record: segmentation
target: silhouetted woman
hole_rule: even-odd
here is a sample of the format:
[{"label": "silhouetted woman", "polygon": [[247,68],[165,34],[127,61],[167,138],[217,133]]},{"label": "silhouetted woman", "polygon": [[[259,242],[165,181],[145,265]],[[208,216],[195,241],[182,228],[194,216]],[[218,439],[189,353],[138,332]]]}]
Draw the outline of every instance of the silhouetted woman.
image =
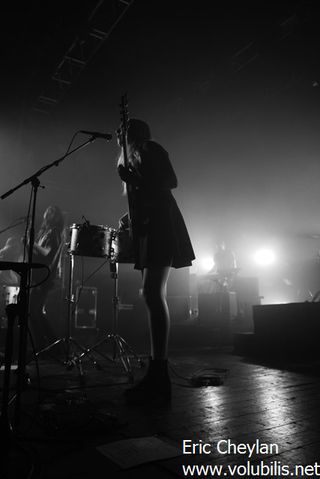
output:
[{"label": "silhouetted woman", "polygon": [[[171,190],[177,187],[177,178],[166,150],[159,144],[152,140],[149,126],[142,120],[130,119],[127,133],[128,159],[128,167],[124,166],[122,150],[118,162],[118,171],[121,178],[130,187],[132,202],[132,225],[134,246],[135,268],[142,271],[142,278],[143,294],[147,308],[149,321],[151,344],[151,359],[147,374],[143,380],[132,388],[126,391],[127,399],[132,402],[159,401],[171,399],[171,386],[167,361],[168,357],[169,319],[169,313],[166,298],[166,287],[171,267],[176,268],[191,266],[192,261],[195,257],[186,226],[181,213],[173,196]],[[125,228],[125,219],[121,218],[120,223]],[[121,134],[117,140],[121,148]]]},{"label": "silhouetted woman", "polygon": [[60,263],[61,253],[63,245],[64,217],[59,207],[55,206],[49,206],[45,211],[43,215],[43,219],[34,243],[32,262],[47,265],[48,270],[42,269],[34,269],[32,273],[32,286],[30,300],[30,323],[31,331],[34,337],[35,343],[38,349],[42,347],[46,344],[45,339],[52,335],[45,316],[45,306],[48,294],[54,285]]}]

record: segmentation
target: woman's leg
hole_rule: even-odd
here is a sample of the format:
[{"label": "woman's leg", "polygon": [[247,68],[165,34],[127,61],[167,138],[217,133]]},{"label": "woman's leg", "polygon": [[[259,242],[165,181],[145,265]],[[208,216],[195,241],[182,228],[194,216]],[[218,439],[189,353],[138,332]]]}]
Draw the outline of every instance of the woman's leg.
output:
[{"label": "woman's leg", "polygon": [[167,282],[170,271],[170,267],[154,267],[152,268],[145,268],[143,271],[143,294],[147,308],[149,321],[151,344],[151,356],[153,360],[167,359],[168,355],[168,344],[170,325],[170,320],[168,307],[166,297]]},{"label": "woman's leg", "polygon": [[140,404],[160,404],[167,403],[171,398],[171,383],[168,370],[168,363],[167,358],[168,354],[169,322],[169,313],[166,298],[166,286],[170,271],[170,267],[161,267],[157,268],[145,268],[143,271],[143,293],[148,311],[151,342],[151,358],[147,372],[143,379],[134,387],[126,391],[126,397],[129,402]]}]

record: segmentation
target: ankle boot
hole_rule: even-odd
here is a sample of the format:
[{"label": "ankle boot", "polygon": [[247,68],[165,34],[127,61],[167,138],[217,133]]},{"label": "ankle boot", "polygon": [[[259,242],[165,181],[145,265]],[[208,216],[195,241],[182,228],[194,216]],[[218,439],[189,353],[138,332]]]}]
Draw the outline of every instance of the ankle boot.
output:
[{"label": "ankle boot", "polygon": [[149,363],[148,370],[144,378],[136,385],[130,389],[126,390],[125,393],[126,400],[131,403],[154,404],[161,404],[170,401],[171,397],[171,383],[168,368],[168,361],[165,359],[151,359]]}]

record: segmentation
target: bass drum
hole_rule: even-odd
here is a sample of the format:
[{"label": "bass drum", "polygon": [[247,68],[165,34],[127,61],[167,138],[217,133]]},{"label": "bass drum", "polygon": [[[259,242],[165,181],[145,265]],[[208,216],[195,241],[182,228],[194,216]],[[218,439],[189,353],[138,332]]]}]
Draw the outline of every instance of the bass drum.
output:
[{"label": "bass drum", "polygon": [[112,244],[113,248],[113,258],[115,262],[120,263],[124,263],[133,264],[135,263],[133,242],[129,234],[129,230],[123,230],[116,233]]},{"label": "bass drum", "polygon": [[106,226],[85,224],[73,224],[70,228],[70,253],[74,255],[93,257],[110,257],[111,246],[113,234],[112,229]]}]

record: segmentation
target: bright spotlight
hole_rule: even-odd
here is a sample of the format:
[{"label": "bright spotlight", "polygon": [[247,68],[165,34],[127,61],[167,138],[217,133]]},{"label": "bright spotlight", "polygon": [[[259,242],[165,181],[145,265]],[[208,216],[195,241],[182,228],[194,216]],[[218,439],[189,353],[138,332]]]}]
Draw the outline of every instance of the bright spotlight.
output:
[{"label": "bright spotlight", "polygon": [[254,258],[255,261],[258,265],[263,266],[268,266],[274,263],[275,259],[275,255],[273,251],[269,249],[260,249],[255,253]]},{"label": "bright spotlight", "polygon": [[200,259],[200,264],[201,270],[205,273],[209,272],[213,267],[214,265],[214,260],[212,256],[206,256]]}]

